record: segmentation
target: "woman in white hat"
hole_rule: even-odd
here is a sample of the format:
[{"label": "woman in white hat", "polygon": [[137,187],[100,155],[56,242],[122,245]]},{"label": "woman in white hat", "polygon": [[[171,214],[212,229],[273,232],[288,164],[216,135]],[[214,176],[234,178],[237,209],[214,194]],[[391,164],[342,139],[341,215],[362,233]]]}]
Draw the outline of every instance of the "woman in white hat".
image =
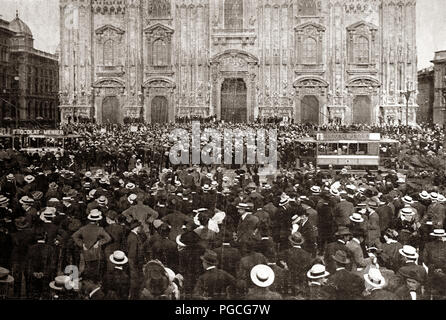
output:
[{"label": "woman in white hat", "polygon": [[282,298],[281,294],[270,290],[269,287],[274,283],[275,277],[274,271],[268,265],[260,264],[252,267],[250,274],[250,278],[254,286],[250,288],[244,300],[281,300]]}]

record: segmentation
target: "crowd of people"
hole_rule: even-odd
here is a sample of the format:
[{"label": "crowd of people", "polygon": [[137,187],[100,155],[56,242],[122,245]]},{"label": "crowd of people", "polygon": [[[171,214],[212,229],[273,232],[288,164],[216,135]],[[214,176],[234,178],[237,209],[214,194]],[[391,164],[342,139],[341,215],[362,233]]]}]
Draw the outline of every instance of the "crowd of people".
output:
[{"label": "crowd of people", "polygon": [[[0,201],[0,294],[1,298],[60,299],[304,299],[433,300],[446,298],[446,185],[444,168],[420,168],[410,173],[424,173],[425,183],[412,183],[401,174],[408,165],[407,160],[416,157],[443,157],[443,130],[438,127],[392,127],[286,125],[282,126],[273,123],[229,124],[207,121],[201,127],[226,128],[278,128],[279,167],[275,174],[263,177],[256,166],[212,165],[171,165],[169,158],[169,134],[173,128],[190,129],[190,122],[177,124],[153,125],[138,124],[136,130],[120,125],[73,124],[63,129],[80,135],[84,138],[56,154],[45,152],[33,154],[7,150],[1,160]],[[372,131],[401,142],[392,154],[396,159],[388,168],[362,174],[347,170],[321,170],[310,161],[303,162],[301,157],[310,147],[297,141],[303,137],[309,137],[315,130]]]}]

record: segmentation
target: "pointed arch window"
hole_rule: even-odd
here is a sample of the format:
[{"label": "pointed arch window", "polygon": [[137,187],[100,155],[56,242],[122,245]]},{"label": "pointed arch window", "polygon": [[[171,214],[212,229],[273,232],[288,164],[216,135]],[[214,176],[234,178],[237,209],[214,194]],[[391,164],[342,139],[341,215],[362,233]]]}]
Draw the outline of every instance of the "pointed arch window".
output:
[{"label": "pointed arch window", "polygon": [[237,30],[243,29],[243,0],[225,0],[224,5],[224,19],[225,29]]}]

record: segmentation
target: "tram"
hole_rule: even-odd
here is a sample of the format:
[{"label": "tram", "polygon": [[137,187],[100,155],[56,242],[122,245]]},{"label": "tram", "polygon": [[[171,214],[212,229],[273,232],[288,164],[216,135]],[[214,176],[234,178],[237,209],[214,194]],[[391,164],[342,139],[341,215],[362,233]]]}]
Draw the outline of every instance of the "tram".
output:
[{"label": "tram", "polygon": [[313,146],[315,161],[317,166],[323,169],[327,168],[331,166],[336,169],[345,167],[349,167],[354,170],[362,170],[366,169],[377,170],[380,165],[380,159],[382,155],[382,151],[381,146],[396,145],[399,143],[398,141],[381,137],[381,133],[361,132],[315,132],[315,138],[305,138],[298,142]]},{"label": "tram", "polygon": [[16,129],[12,131],[13,141],[13,148],[16,150],[24,151],[28,153],[49,152],[63,154],[66,144],[77,143],[81,140],[81,135],[72,134],[66,135],[63,130],[50,130]]}]

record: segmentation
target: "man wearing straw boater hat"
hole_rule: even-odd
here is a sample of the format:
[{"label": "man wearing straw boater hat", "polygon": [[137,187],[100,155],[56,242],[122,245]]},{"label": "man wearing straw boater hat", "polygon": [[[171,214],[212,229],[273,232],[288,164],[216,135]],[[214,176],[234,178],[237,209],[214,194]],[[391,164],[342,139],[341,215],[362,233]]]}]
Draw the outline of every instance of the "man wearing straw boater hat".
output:
[{"label": "man wearing straw boater hat", "polygon": [[82,227],[71,236],[78,247],[82,248],[81,261],[83,260],[85,264],[84,273],[88,276],[95,277],[99,277],[101,273],[102,251],[101,247],[111,241],[111,237],[103,228],[99,226],[99,221],[103,220],[102,214],[98,209],[92,209],[88,215],[87,219],[90,220],[88,224]]},{"label": "man wearing straw boater hat", "polygon": [[327,272],[325,266],[321,264],[314,264],[311,268],[307,273],[308,283],[308,290],[305,297],[309,300],[325,300],[329,299],[330,295],[328,290],[327,283],[328,277],[331,273]]},{"label": "man wearing straw boater hat", "polygon": [[265,264],[258,264],[253,267],[250,272],[250,278],[253,285],[251,285],[247,295],[245,296],[245,300],[281,300],[282,298],[281,294],[270,290],[271,285],[275,282],[275,274],[271,267]]},{"label": "man wearing straw boater hat", "polygon": [[374,267],[370,267],[368,273],[364,274],[365,286],[366,290],[365,291],[365,300],[398,300],[397,296],[393,293],[384,289],[387,283],[381,272],[378,268]]},{"label": "man wearing straw boater hat", "polygon": [[106,299],[115,300],[127,300],[129,297],[130,283],[130,279],[128,273],[127,267],[128,259],[124,252],[119,250],[115,250],[108,258],[109,260],[115,267],[111,270],[106,272],[103,279],[103,290],[106,296]]},{"label": "man wearing straw boater hat", "polygon": [[442,274],[446,274],[446,233],[444,229],[434,229],[430,234],[432,241],[427,243],[424,248],[423,254],[422,256],[423,260],[423,264],[428,268],[429,282],[432,286],[432,282],[435,273]]}]

